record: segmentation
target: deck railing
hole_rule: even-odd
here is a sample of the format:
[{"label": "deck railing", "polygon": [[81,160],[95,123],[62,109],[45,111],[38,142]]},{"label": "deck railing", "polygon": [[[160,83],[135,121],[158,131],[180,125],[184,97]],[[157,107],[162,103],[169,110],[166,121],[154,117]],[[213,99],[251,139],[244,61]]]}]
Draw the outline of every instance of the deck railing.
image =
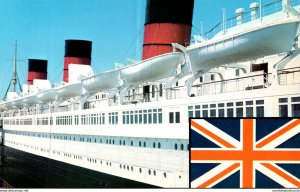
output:
[{"label": "deck railing", "polygon": [[[204,38],[209,39],[210,39],[220,32],[233,27],[237,26],[237,16],[234,16],[224,20],[226,20],[225,24],[223,23],[225,22],[220,22],[213,27],[209,30],[203,34],[201,34]],[[262,9],[258,8],[257,13],[257,18],[255,19],[259,19],[272,14],[278,12],[282,10],[282,0],[277,0],[273,2],[262,6]],[[251,11],[249,10],[250,11],[245,11],[243,15],[243,22],[241,23],[246,23],[250,21],[251,21]],[[291,6],[295,6],[300,4],[300,0],[291,0]],[[224,26],[224,24],[225,25],[225,29]],[[261,14],[260,12],[261,9]]]}]

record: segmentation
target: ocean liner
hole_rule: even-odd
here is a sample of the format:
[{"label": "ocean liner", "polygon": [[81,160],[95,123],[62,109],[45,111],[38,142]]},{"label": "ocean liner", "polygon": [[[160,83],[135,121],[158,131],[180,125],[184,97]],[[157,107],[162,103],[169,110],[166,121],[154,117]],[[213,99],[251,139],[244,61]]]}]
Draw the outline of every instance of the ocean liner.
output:
[{"label": "ocean liner", "polygon": [[[64,71],[64,83],[53,86],[47,79],[47,61],[30,59],[29,64],[28,84],[23,86],[23,93],[9,92],[6,99],[0,103],[0,120],[4,145],[22,151],[93,170],[161,187],[189,187],[189,117],[300,117],[300,53],[298,42],[300,15],[298,11],[300,2],[296,0],[280,0],[267,5],[252,3],[248,12],[241,8],[236,10],[236,16],[222,21],[207,33],[195,36],[188,46],[185,41],[190,39],[192,14],[194,5],[194,1],[170,1],[148,0],[144,35],[143,60],[126,66],[95,74],[90,67],[92,42],[81,40],[66,40]],[[175,32],[174,38],[167,31]],[[184,13],[176,12],[180,8]]]}]

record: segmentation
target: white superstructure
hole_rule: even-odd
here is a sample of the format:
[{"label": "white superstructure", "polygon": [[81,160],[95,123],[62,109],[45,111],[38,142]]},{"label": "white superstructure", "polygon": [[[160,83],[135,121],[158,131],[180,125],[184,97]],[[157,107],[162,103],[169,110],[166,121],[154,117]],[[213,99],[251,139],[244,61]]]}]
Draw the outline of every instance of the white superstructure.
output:
[{"label": "white superstructure", "polygon": [[[298,6],[292,7],[284,1],[282,10],[261,18],[251,10],[251,21],[245,22],[242,16],[244,10],[238,10],[237,26],[229,28],[224,27],[211,39],[198,36],[195,43],[187,47],[174,44],[174,52],[162,55],[119,69],[95,74],[86,66],[80,70],[75,64],[72,69],[78,73],[69,75],[73,82],[52,87],[49,81],[36,81],[33,86],[28,88],[28,92],[17,95],[13,92],[8,100],[0,103],[1,117],[0,124],[3,123],[4,145],[30,153],[94,170],[161,187],[189,187],[189,117],[257,117],[300,116],[300,51],[298,47],[299,21]],[[258,4],[251,4],[251,8],[256,9]]]}]

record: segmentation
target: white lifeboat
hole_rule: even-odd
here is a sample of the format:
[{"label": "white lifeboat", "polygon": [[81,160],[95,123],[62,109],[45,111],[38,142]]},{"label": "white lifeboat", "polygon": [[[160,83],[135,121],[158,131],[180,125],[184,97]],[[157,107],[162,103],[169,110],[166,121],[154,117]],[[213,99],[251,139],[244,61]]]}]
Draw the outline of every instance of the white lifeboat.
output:
[{"label": "white lifeboat", "polygon": [[131,66],[121,69],[121,77],[125,80],[127,84],[133,85],[136,84],[141,84],[155,81],[171,77],[175,75],[176,75],[176,70],[178,65],[184,61],[184,57],[183,53],[177,52],[172,52],[174,53],[169,53],[160,55],[140,62]]},{"label": "white lifeboat", "polygon": [[11,104],[12,102],[13,107],[18,108],[22,108],[24,105],[23,99],[22,98],[18,98],[18,99],[12,101]]},{"label": "white lifeboat", "polygon": [[51,89],[47,90],[37,93],[37,97],[40,103],[45,104],[52,102],[56,100],[56,95],[57,97],[56,91],[54,89]]},{"label": "white lifeboat", "polygon": [[66,100],[73,97],[80,96],[82,95],[82,86],[81,82],[78,82],[74,83],[70,83],[56,87],[54,88],[56,93],[57,94],[59,99],[64,100]]},{"label": "white lifeboat", "polygon": [[24,99],[22,99],[25,104],[25,105],[29,106],[29,107],[34,105],[38,103],[38,99],[36,94],[31,94],[29,95],[22,98]]},{"label": "white lifeboat", "polygon": [[210,40],[195,44],[188,47],[188,52],[191,62],[191,67],[194,72],[201,70],[203,72],[222,65],[256,59],[261,57],[290,51],[294,42],[298,28],[299,22],[299,17],[291,17],[289,18],[285,18],[279,21],[269,21],[252,23],[248,23],[248,27],[244,27],[243,30],[237,30],[239,26],[237,26],[235,30],[228,29],[227,34],[220,34]]},{"label": "white lifeboat", "polygon": [[108,90],[115,88],[119,85],[120,74],[120,70],[112,70],[114,71],[109,71],[97,74],[89,77],[82,80],[82,84],[85,89],[89,92],[91,93],[95,93],[103,91]]},{"label": "white lifeboat", "polygon": [[133,85],[147,83],[167,78],[176,75],[176,68],[179,64],[183,62],[184,58],[183,54],[179,52],[172,52],[174,53],[169,53],[157,56],[137,63],[124,68],[105,72],[97,74],[82,80],[83,87],[89,92],[94,93],[110,90],[122,85],[119,81],[121,79],[125,81],[126,85]]}]

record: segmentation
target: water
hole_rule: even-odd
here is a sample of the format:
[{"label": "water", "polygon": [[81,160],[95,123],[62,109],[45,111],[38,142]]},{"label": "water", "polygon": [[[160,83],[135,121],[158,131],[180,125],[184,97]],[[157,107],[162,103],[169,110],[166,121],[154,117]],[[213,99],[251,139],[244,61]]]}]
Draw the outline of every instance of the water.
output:
[{"label": "water", "polygon": [[6,181],[15,188],[153,188],[153,186],[109,175],[67,164],[62,162],[51,160],[20,151],[4,146],[0,146],[1,153],[0,164],[0,177]]}]

